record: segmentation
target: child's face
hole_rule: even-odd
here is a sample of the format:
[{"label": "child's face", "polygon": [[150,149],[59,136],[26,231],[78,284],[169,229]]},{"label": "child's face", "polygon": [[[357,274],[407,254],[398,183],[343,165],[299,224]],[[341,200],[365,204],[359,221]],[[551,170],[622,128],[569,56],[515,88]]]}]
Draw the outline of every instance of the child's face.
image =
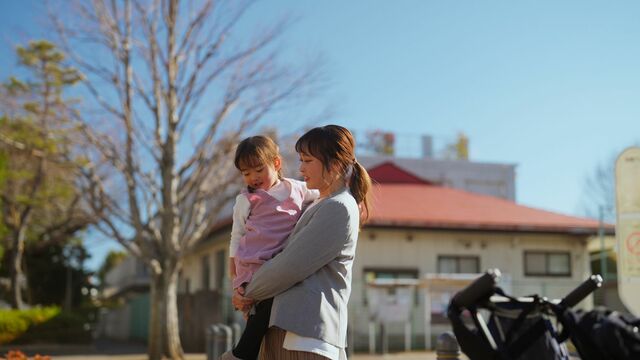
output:
[{"label": "child's face", "polygon": [[261,164],[257,166],[240,169],[245,183],[248,186],[254,189],[268,190],[278,181],[278,171],[281,165],[281,161],[278,157],[273,163],[265,164]]},{"label": "child's face", "polygon": [[308,189],[317,189],[321,191],[326,190],[329,184],[327,180],[327,173],[324,168],[322,161],[317,158],[305,153],[299,153],[300,161],[300,165],[299,170],[306,184]]}]

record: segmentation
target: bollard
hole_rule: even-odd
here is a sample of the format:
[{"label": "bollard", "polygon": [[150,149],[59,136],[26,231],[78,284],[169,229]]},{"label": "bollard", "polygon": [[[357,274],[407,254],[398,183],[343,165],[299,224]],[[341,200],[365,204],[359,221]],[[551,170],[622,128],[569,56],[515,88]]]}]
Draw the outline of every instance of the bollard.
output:
[{"label": "bollard", "polygon": [[230,326],[221,323],[212,325],[207,329],[206,348],[206,352],[207,360],[216,360],[226,351],[232,350],[233,346],[233,332]]},{"label": "bollard", "polygon": [[436,344],[436,360],[460,360],[460,348],[454,335],[450,332],[444,332],[437,337]]},{"label": "bollard", "polygon": [[206,356],[207,360],[217,360],[217,357],[215,355],[216,350],[215,345],[215,334],[218,332],[217,325],[214,324],[207,328],[206,333]]},{"label": "bollard", "polygon": [[237,345],[239,341],[242,334],[242,327],[239,323],[235,322],[231,325],[231,327],[233,331],[233,346]]},{"label": "bollard", "polygon": [[225,324],[218,324],[219,328],[221,329],[220,334],[220,339],[219,343],[221,344],[222,350],[220,354],[233,349],[233,335],[232,328],[229,326]]}]

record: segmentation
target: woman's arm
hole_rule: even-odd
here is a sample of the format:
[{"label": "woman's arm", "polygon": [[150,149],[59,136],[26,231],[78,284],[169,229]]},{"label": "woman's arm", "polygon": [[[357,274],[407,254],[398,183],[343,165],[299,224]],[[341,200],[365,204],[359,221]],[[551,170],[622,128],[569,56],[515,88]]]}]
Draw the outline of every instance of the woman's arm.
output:
[{"label": "woman's arm", "polygon": [[358,229],[352,229],[351,216],[345,204],[335,201],[328,201],[316,206],[321,206],[305,226],[289,240],[287,245],[281,253],[261,266],[259,270],[255,273],[245,291],[246,297],[258,300],[270,298],[286,290],[314,273],[337,257],[338,257],[347,241],[351,231]]}]

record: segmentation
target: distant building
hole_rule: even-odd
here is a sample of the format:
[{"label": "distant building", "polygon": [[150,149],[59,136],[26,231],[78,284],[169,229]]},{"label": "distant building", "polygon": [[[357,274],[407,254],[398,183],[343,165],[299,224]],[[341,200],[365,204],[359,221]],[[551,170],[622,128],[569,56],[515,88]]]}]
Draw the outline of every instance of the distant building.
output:
[{"label": "distant building", "polygon": [[141,261],[133,257],[128,257],[107,273],[103,290],[101,295],[103,299],[118,302],[122,305],[118,308],[102,311],[98,329],[98,335],[120,340],[131,340],[146,341],[148,337],[149,309],[150,305],[149,301],[150,279],[148,270]]}]

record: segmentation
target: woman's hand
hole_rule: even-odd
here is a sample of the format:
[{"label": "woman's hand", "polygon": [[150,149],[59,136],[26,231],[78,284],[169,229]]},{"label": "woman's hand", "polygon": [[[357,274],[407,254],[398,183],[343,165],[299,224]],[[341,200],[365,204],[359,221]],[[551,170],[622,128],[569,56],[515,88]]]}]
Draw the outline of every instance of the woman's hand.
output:
[{"label": "woman's hand", "polygon": [[232,299],[232,303],[235,309],[245,312],[249,311],[255,302],[255,300],[248,298],[244,297],[244,288],[240,287],[234,290]]}]

